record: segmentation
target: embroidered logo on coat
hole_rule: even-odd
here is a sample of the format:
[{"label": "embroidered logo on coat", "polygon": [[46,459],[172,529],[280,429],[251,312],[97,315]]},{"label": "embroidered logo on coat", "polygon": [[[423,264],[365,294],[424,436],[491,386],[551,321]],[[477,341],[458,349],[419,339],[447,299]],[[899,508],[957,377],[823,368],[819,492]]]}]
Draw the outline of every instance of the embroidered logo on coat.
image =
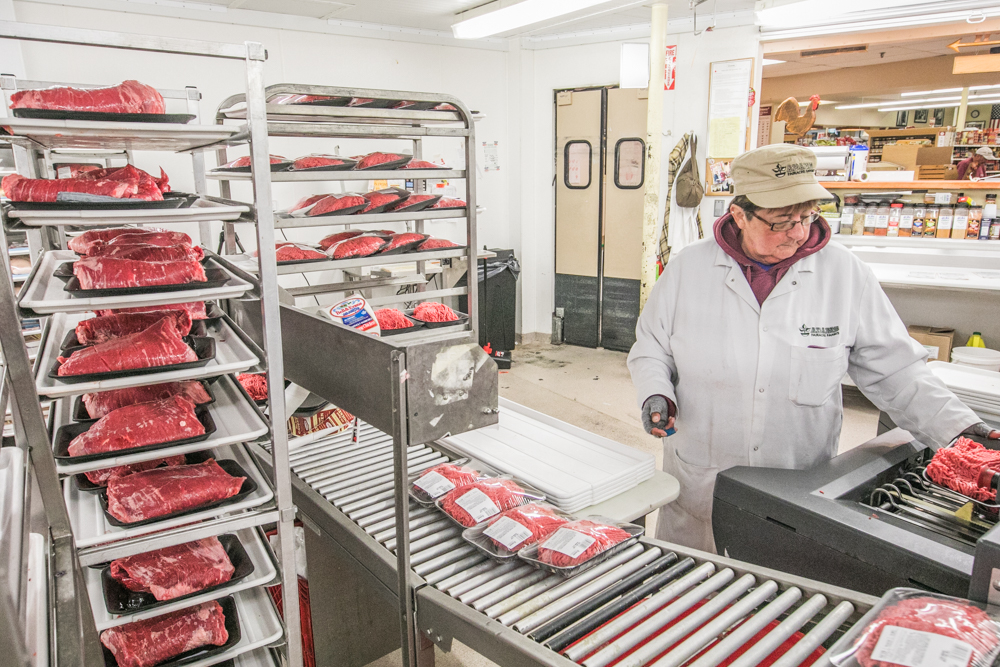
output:
[{"label": "embroidered logo on coat", "polygon": [[800,326],[799,332],[802,337],[832,337],[840,334],[839,326],[823,327],[809,327],[804,324]]}]

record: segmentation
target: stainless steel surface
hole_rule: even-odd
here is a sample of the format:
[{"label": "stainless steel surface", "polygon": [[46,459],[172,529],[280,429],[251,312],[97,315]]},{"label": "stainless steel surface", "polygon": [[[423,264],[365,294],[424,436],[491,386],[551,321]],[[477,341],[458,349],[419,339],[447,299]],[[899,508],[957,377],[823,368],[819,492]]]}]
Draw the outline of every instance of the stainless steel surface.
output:
[{"label": "stainless steel surface", "polygon": [[[377,170],[372,169],[357,171],[353,170],[337,171],[291,171],[273,172],[271,176],[272,182],[306,182],[351,181],[394,180],[404,176],[406,180],[429,179],[464,179],[466,175],[466,170],[435,169]],[[250,180],[250,174],[237,172],[213,171],[206,174],[207,178],[218,180],[229,180],[233,181]]]},{"label": "stainless steel surface", "polygon": [[[363,218],[359,218],[351,216],[327,216],[305,217],[277,216],[275,223],[275,228],[294,228],[324,226],[340,226],[366,223],[403,222],[413,220],[430,220],[464,218],[468,215],[466,209],[452,208],[454,209],[427,209],[415,212],[395,212],[372,214],[365,214]],[[396,177],[400,177],[398,171]]]}]

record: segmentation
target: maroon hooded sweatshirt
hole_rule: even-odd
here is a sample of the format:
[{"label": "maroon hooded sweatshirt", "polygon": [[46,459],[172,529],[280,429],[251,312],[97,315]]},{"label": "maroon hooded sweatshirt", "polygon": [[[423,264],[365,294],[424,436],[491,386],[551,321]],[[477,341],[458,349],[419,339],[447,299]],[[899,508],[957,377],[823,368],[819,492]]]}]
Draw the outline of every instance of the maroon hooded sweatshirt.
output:
[{"label": "maroon hooded sweatshirt", "polygon": [[768,267],[749,258],[743,251],[740,238],[741,232],[730,212],[716,221],[714,228],[715,239],[725,252],[738,263],[760,305],[765,301],[767,297],[793,264],[803,258],[816,253],[828,244],[832,235],[829,225],[821,218],[810,227],[810,235],[793,256]]}]

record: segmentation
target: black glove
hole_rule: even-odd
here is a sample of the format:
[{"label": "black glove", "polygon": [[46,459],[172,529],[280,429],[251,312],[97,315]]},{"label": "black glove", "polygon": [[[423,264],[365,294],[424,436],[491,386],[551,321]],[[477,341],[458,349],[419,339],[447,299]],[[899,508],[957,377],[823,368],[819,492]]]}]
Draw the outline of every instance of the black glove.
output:
[{"label": "black glove", "polygon": [[672,401],[661,395],[653,395],[646,399],[642,408],[642,418],[643,426],[646,432],[657,437],[665,437],[669,429],[673,427],[676,414],[676,407]]},{"label": "black glove", "polygon": [[1000,440],[1000,431],[995,430],[983,422],[978,422],[964,430],[961,435],[972,435],[993,440]]}]

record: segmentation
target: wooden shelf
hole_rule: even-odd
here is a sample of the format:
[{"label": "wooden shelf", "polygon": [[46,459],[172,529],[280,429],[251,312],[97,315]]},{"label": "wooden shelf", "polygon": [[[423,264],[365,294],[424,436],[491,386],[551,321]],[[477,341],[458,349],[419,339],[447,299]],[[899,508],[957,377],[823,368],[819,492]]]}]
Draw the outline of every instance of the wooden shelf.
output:
[{"label": "wooden shelf", "polygon": [[889,190],[894,191],[917,190],[991,190],[1000,191],[1000,181],[985,182],[926,180],[921,181],[877,182],[869,181],[865,182],[845,181],[821,182],[821,185],[829,190]]}]

